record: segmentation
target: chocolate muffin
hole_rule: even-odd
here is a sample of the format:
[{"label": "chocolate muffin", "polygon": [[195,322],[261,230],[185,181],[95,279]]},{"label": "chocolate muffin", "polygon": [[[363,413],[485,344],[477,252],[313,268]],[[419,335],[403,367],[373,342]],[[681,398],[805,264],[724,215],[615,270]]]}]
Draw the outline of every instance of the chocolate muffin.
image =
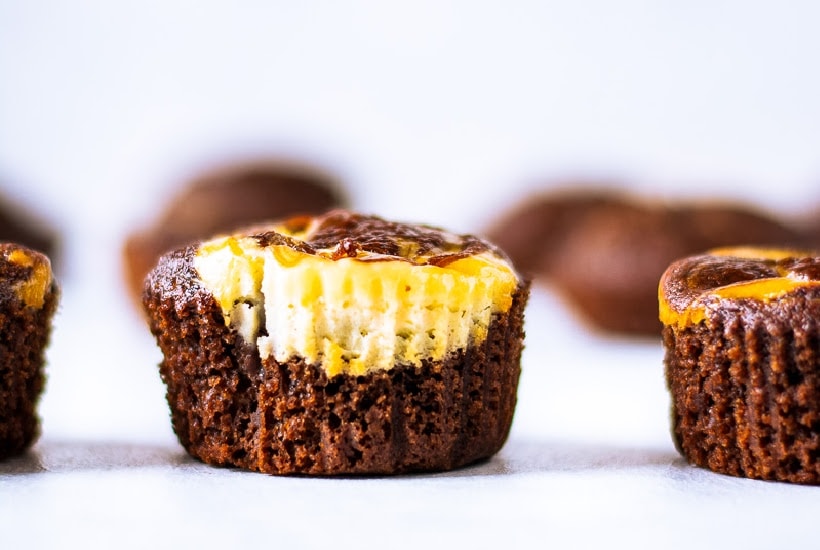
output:
[{"label": "chocolate muffin", "polygon": [[499,250],[478,237],[452,234],[430,226],[405,224],[338,210],[316,217],[298,217],[184,247],[164,256],[145,281],[144,308],[164,358],[160,366],[175,432],[190,454],[211,465],[232,466],[274,474],[385,474],[452,469],[490,456],[501,448],[509,432],[515,406],[523,336],[523,314],[529,287]]},{"label": "chocolate muffin", "polygon": [[[771,246],[796,246],[802,243],[802,236],[768,213],[743,204],[659,202],[612,191],[580,189],[541,195],[529,205],[508,216],[505,223],[488,232],[489,237],[511,255],[515,265],[558,292],[589,326],[607,332],[636,336],[658,337],[662,329],[657,317],[657,281],[672,260],[716,247],[746,245]],[[526,227],[537,226],[537,230],[515,228],[516,224]]]},{"label": "chocolate muffin", "polygon": [[0,243],[0,459],[24,452],[33,442],[38,434],[39,427],[36,406],[44,385],[44,351],[50,335],[52,317],[55,311],[58,298],[58,290],[53,278],[49,260],[45,255],[18,244]]},{"label": "chocolate muffin", "polygon": [[682,259],[672,263],[661,279],[659,291],[667,383],[672,397],[672,431],[677,448],[690,463],[721,473],[751,478],[810,484],[820,484],[820,254],[786,250],[730,248]]},{"label": "chocolate muffin", "polygon": [[188,183],[150,227],[135,232],[126,239],[123,250],[124,272],[127,286],[139,302],[141,296],[144,279],[163,253],[217,234],[231,231],[246,224],[278,219],[293,215],[319,214],[333,208],[346,206],[347,200],[338,181],[329,174],[316,169],[291,163],[259,161],[233,165],[205,173]]}]

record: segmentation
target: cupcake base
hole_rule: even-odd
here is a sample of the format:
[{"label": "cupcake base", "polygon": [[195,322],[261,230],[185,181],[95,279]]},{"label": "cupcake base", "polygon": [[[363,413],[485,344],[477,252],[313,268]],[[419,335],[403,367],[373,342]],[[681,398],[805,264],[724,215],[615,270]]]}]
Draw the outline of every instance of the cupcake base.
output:
[{"label": "cupcake base", "polygon": [[820,316],[820,307],[815,299],[797,299],[774,307],[752,303],[722,312],[710,319],[710,327],[701,324],[679,329],[668,326],[664,328],[663,335],[666,352],[666,376],[672,399],[673,434],[678,449],[690,463],[724,474],[759,479],[811,484],[820,484]]},{"label": "cupcake base", "polygon": [[42,308],[27,308],[17,300],[9,300],[0,292],[0,356],[0,459],[22,453],[32,444],[39,434],[39,422],[36,410],[37,403],[44,387],[43,350],[49,339],[51,328],[51,317],[56,307],[57,298],[56,293],[49,293]]}]

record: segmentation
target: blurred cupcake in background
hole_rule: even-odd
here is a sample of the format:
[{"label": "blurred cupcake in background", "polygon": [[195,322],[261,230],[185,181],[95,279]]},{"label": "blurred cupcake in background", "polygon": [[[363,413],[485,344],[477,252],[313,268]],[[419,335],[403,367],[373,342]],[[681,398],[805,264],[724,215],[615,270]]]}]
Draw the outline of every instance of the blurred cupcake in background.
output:
[{"label": "blurred cupcake in background", "polygon": [[145,227],[136,229],[126,237],[123,247],[123,271],[127,288],[137,304],[141,298],[144,278],[163,253],[189,243],[256,223],[296,215],[320,214],[332,208],[348,206],[349,199],[345,187],[337,177],[324,169],[295,160],[271,158],[257,158],[237,161],[202,171],[181,186],[181,190],[162,207],[152,222]]},{"label": "blurred cupcake in background", "polygon": [[660,276],[671,262],[681,257],[719,247],[732,246],[795,247],[805,245],[806,236],[775,213],[759,206],[739,201],[666,201],[620,190],[614,186],[602,186],[580,182],[533,194],[499,214],[486,231],[487,236],[506,251],[521,271],[557,292],[589,327],[607,333],[644,337],[660,337],[661,329],[658,314],[657,290]]},{"label": "blurred cupcake in background", "polygon": [[17,243],[42,253],[49,257],[54,268],[59,261],[61,242],[57,229],[50,222],[46,220],[37,208],[19,199],[13,198],[13,194],[9,191],[10,187],[0,188],[0,241]]}]

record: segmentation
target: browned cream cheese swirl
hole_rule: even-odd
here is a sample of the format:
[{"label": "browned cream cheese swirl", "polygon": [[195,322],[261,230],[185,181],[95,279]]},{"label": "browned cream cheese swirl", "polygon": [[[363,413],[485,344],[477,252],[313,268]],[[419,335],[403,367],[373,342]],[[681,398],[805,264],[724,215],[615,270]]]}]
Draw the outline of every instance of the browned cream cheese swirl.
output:
[{"label": "browned cream cheese swirl", "polygon": [[766,303],[820,286],[820,255],[805,251],[743,247],[712,250],[705,254],[684,258],[673,263],[664,273],[659,283],[659,316],[664,325],[681,328],[702,322],[707,319],[715,306],[723,300],[754,300]]}]

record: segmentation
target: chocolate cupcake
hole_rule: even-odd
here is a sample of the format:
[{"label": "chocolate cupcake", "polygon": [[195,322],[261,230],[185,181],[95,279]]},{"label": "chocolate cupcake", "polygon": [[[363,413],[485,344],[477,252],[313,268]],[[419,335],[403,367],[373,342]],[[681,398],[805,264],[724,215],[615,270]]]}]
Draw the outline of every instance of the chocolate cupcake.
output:
[{"label": "chocolate cupcake", "polygon": [[587,215],[593,215],[600,210],[617,209],[629,205],[629,200],[620,192],[605,189],[587,188],[578,189],[566,188],[529,196],[502,212],[488,227],[485,232],[488,238],[506,252],[518,270],[526,276],[538,279],[549,279],[561,258],[556,253],[566,240]]},{"label": "chocolate cupcake", "polygon": [[820,483],[820,306],[820,255],[786,250],[731,248],[682,259],[672,264],[661,278],[659,293],[667,382],[672,398],[673,435],[679,450],[690,463],[728,475],[811,484]]},{"label": "chocolate cupcake", "polygon": [[575,191],[562,190],[542,195],[508,215],[487,234],[508,252],[516,266],[556,291],[588,326],[607,332],[635,336],[659,337],[661,328],[657,318],[657,282],[666,267],[675,259],[717,247],[747,245],[770,246],[797,246],[803,242],[801,235],[767,212],[742,204],[660,202],[609,190],[580,189]]},{"label": "chocolate cupcake", "polygon": [[0,243],[0,351],[0,458],[16,455],[27,449],[37,437],[39,428],[36,406],[44,385],[44,351],[50,335],[52,317],[55,311],[58,298],[58,290],[53,278],[49,260],[45,255],[18,244]]},{"label": "chocolate cupcake", "polygon": [[164,358],[160,366],[176,435],[190,454],[212,465],[232,466],[275,474],[385,474],[452,469],[492,455],[499,450],[508,436],[515,406],[523,336],[523,312],[529,288],[498,249],[477,237],[451,234],[428,226],[397,223],[343,211],[334,211],[318,217],[300,217],[188,246],[164,256],[145,281],[144,308]]},{"label": "chocolate cupcake", "polygon": [[209,172],[189,182],[178,195],[174,197],[152,225],[127,237],[123,250],[124,272],[127,286],[139,302],[141,296],[144,279],[163,253],[214,235],[231,231],[247,224],[279,219],[293,215],[319,214],[333,208],[345,206],[347,201],[340,184],[329,174],[306,166],[289,163],[260,161],[233,165]]}]

